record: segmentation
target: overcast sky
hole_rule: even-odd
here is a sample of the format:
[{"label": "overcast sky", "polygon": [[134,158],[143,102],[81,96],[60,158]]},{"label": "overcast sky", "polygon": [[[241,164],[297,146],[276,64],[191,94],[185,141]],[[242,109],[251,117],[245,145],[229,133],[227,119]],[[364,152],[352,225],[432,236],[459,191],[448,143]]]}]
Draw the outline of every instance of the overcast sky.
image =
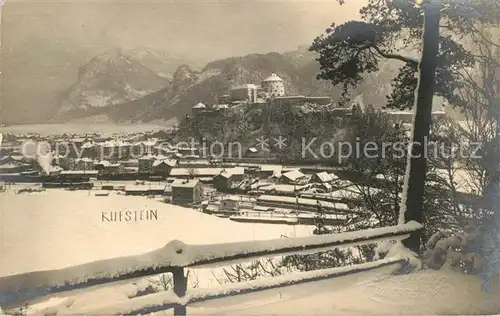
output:
[{"label": "overcast sky", "polygon": [[299,45],[308,44],[325,30],[332,22],[341,23],[351,19],[356,19],[358,10],[367,1],[363,0],[354,0],[343,6],[338,5],[336,0],[320,1],[294,1],[286,0],[260,1],[256,0],[204,1],[91,1],[87,0],[75,1],[35,1],[9,0],[4,7],[4,43],[10,48],[15,49],[17,45],[24,45],[32,39],[34,43],[43,38],[48,44],[58,45],[57,41],[70,40],[81,46],[109,48],[120,47],[149,47],[187,56],[203,56],[209,59],[259,52],[284,51],[294,49]]}]

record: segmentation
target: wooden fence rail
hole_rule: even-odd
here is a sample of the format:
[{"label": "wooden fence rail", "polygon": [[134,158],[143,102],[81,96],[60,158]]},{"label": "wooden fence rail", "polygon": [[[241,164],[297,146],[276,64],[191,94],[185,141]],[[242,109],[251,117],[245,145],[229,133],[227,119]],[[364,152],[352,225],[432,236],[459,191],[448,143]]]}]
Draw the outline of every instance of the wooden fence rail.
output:
[{"label": "wooden fence rail", "polygon": [[[172,272],[174,284],[173,295],[174,300],[162,300],[165,304],[160,304],[162,308],[174,307],[176,315],[186,315],[186,305],[191,301],[199,301],[196,296],[186,299],[187,279],[185,275],[185,268],[192,267],[217,267],[267,257],[274,257],[284,255],[313,253],[336,248],[342,248],[374,243],[390,240],[403,240],[408,238],[409,234],[422,228],[422,224],[411,222],[401,225],[334,234],[295,238],[203,245],[188,245],[176,240],[170,242],[162,248],[144,254],[103,260],[56,270],[39,271],[9,276],[0,278],[0,287],[2,291],[0,298],[0,305],[20,302],[54,293],[67,291],[120,281],[136,279],[168,272]],[[355,266],[363,269],[402,260],[402,258],[394,258],[386,262],[378,262]],[[129,311],[135,311],[142,310],[139,305],[130,306]],[[247,282],[245,286],[256,288],[252,284]],[[208,299],[214,295],[204,295]],[[239,288],[238,293],[246,290]],[[308,279],[301,276],[300,280]],[[127,311],[119,314],[128,314]],[[229,290],[226,294],[231,295]],[[337,273],[328,272],[333,275]]]}]

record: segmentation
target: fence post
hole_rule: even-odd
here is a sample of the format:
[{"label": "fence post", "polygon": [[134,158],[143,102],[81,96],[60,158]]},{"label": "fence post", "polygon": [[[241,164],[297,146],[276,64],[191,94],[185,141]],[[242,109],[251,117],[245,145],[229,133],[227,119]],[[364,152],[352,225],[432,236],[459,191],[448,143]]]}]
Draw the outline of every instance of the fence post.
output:
[{"label": "fence post", "polygon": [[[173,276],[174,288],[174,293],[180,298],[184,297],[186,293],[187,287],[187,278],[184,273],[184,268],[182,267],[175,267],[172,272]],[[177,316],[186,316],[186,307],[187,306],[178,304],[174,308],[174,315]]]}]

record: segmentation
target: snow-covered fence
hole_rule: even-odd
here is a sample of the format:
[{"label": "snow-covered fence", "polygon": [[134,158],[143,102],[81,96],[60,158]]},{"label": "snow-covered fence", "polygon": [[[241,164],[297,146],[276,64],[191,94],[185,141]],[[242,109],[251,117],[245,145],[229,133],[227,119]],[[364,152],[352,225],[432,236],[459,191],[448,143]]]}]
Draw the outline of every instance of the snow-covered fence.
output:
[{"label": "snow-covered fence", "polygon": [[375,228],[361,231],[305,237],[205,245],[188,245],[176,240],[170,242],[162,248],[140,255],[109,259],[56,270],[39,271],[0,278],[0,287],[2,291],[0,298],[0,305],[31,299],[54,293],[68,291],[112,282],[136,279],[168,272],[173,273],[174,287],[173,292],[156,293],[131,299],[125,304],[121,303],[117,306],[110,305],[108,309],[96,311],[100,314],[140,314],[174,307],[175,315],[186,315],[186,304],[197,301],[260,290],[303,282],[370,269],[404,260],[401,256],[345,268],[328,269],[278,277],[271,280],[261,280],[231,285],[230,289],[222,289],[209,294],[197,289],[195,293],[187,294],[187,278],[184,270],[188,267],[217,267],[267,257],[274,257],[282,255],[314,253],[327,250],[382,242],[392,240],[396,241],[408,238],[409,234],[422,228],[421,224],[414,222],[389,227]]}]

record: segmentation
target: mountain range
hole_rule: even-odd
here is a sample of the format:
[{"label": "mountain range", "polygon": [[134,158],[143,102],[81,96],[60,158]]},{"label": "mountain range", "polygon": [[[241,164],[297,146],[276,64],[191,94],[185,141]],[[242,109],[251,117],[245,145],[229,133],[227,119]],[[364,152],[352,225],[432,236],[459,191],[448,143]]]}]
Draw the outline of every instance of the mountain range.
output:
[{"label": "mountain range", "polygon": [[58,120],[70,119],[75,117],[86,116],[96,110],[105,109],[137,99],[162,89],[169,84],[169,80],[161,77],[156,73],[135,59],[127,57],[119,50],[113,50],[92,58],[86,65],[80,67],[77,80],[64,94],[60,100],[56,116]]},{"label": "mountain range", "polygon": [[[157,120],[181,119],[198,102],[209,104],[215,103],[219,95],[226,94],[231,87],[247,83],[258,84],[273,72],[285,80],[286,95],[330,96],[335,101],[340,95],[340,89],[332,86],[329,82],[317,80],[316,75],[319,71],[315,53],[308,51],[307,46],[303,46],[294,51],[283,53],[253,54],[240,57],[234,57],[212,61],[200,68],[200,63],[191,62],[156,52],[138,49],[116,49],[99,54],[80,66],[70,86],[61,92],[47,86],[46,93],[58,96],[48,99],[56,101],[40,104],[38,110],[48,114],[36,123],[51,122],[66,122],[85,120],[89,122],[103,121],[126,122],[146,122]],[[370,103],[378,107],[385,105],[385,97],[390,91],[390,81],[400,64],[391,60],[382,65],[380,73],[366,77],[365,83],[353,91],[352,96],[359,103]]]}]

